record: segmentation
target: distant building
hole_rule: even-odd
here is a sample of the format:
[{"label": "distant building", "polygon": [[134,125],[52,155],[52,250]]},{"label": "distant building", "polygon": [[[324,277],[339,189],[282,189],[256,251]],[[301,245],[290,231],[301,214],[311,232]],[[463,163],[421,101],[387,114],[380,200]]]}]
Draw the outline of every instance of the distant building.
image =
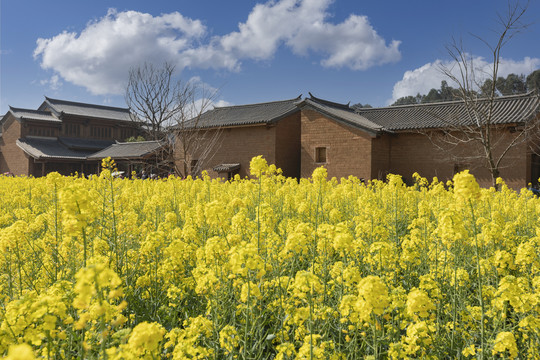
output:
[{"label": "distant building", "polygon": [[[98,172],[101,159],[99,155],[103,150],[112,146],[116,149],[120,148],[116,141],[122,141],[139,133],[130,118],[129,109],[88,104],[54,99],[46,97],[45,100],[37,110],[15,108],[11,107],[1,120],[0,151],[0,173],[11,173],[15,175],[31,175],[37,177],[55,171],[65,175],[76,173],[93,174]],[[110,151],[104,154],[113,156],[117,154]],[[140,151],[147,151],[139,146]]]},{"label": "distant building", "polygon": [[[203,114],[198,122],[198,128],[190,131],[218,131],[220,139],[209,157],[197,152],[187,154],[187,159],[178,158],[178,163],[198,164],[200,169],[207,170],[212,177],[232,178],[236,173],[243,177],[249,175],[249,163],[252,156],[262,155],[271,163],[283,169],[284,175],[294,177],[309,177],[315,168],[322,166],[327,168],[329,176],[339,178],[351,175],[366,179],[384,179],[388,173],[401,174],[406,181],[410,181],[414,172],[430,179],[435,176],[442,180],[451,179],[455,173],[464,169],[470,169],[484,187],[491,184],[490,174],[479,159],[459,160],[457,152],[466,153],[476,150],[466,144],[453,152],[441,151],[426,134],[445,130],[445,118],[464,118],[465,107],[461,101],[393,107],[352,109],[348,104],[341,104],[317,98],[310,94],[309,98],[298,98],[272,102],[215,108]],[[494,104],[494,130],[511,136],[523,122],[539,120],[540,100],[535,94],[526,94],[497,98]],[[514,188],[526,186],[528,182],[536,183],[540,173],[540,160],[527,141],[510,149],[501,167],[501,176]],[[497,151],[503,151],[507,143],[497,143]]]}]

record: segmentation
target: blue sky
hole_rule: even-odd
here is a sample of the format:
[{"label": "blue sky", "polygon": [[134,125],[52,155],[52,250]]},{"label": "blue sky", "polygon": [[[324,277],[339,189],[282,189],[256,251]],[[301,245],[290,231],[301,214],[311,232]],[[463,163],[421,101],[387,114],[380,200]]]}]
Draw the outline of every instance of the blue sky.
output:
[{"label": "blue sky", "polygon": [[[439,64],[451,65],[445,46],[454,38],[463,39],[464,47],[480,66],[488,66],[490,50],[471,34],[477,35],[491,43],[497,40],[497,12],[505,14],[508,2],[499,0],[410,1],[396,0],[282,0],[266,1],[179,0],[175,1],[61,0],[3,0],[0,4],[1,17],[0,52],[0,113],[5,113],[9,107],[37,108],[46,96],[69,100],[125,107],[123,92],[129,68],[148,62],[160,63],[166,61],[174,63],[182,80],[196,79],[210,88],[218,89],[217,105],[254,103],[292,98],[310,92],[316,96],[343,103],[368,103],[374,106],[385,106],[400,96],[426,92],[433,87],[438,88],[443,77],[437,69]],[[531,0],[524,21],[532,24],[512,39],[503,49],[500,73],[505,76],[510,72],[527,74],[540,67],[540,23],[534,23],[540,13],[540,0]]]}]

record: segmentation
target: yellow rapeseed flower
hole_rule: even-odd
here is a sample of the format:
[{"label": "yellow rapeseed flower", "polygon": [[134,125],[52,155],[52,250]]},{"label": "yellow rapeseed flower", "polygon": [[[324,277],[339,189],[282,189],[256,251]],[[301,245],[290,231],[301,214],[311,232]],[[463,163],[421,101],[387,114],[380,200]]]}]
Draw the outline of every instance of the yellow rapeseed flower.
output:
[{"label": "yellow rapeseed flower", "polygon": [[9,350],[7,355],[6,360],[34,360],[35,356],[31,346],[27,344],[21,344],[17,345],[13,345],[9,347]]},{"label": "yellow rapeseed flower", "polygon": [[507,354],[512,358],[516,358],[518,354],[517,344],[514,335],[510,332],[501,332],[496,335],[492,353],[494,355],[500,354],[504,356]]},{"label": "yellow rapeseed flower", "polygon": [[453,180],[454,184],[454,195],[458,198],[467,201],[470,199],[479,199],[481,194],[480,193],[480,188],[474,176],[468,172],[470,170],[464,170],[454,176]]}]

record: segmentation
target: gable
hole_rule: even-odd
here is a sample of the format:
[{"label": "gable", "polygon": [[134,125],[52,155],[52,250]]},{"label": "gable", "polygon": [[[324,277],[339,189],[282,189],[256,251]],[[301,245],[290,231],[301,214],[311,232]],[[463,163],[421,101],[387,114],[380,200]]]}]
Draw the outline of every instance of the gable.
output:
[{"label": "gable", "polygon": [[296,105],[303,110],[312,110],[322,115],[331,120],[346,126],[366,132],[372,137],[375,137],[385,129],[383,127],[356,113],[352,108],[345,108],[344,105],[334,106],[329,102],[324,102],[313,100],[318,98],[314,98],[310,99],[306,99]]}]

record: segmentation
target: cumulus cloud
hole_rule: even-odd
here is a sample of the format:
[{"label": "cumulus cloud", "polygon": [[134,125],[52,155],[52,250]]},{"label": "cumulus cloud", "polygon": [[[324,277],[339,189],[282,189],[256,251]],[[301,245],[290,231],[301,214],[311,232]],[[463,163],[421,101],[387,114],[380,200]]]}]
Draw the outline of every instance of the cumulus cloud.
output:
[{"label": "cumulus cloud", "polygon": [[398,61],[402,57],[398,49],[400,42],[394,40],[389,44],[374,30],[366,16],[351,15],[343,23],[333,24],[326,21],[329,16],[326,10],[333,0],[283,0],[264,4],[257,4],[249,15],[246,22],[239,24],[239,30],[223,36],[213,38],[208,45],[188,51],[191,59],[187,65],[192,66],[197,63],[201,66],[215,68],[222,67],[237,71],[242,59],[266,60],[272,57],[280,46],[287,46],[296,54],[305,56],[312,52],[322,55],[321,65],[327,67],[347,67],[354,70],[364,70],[373,66]]},{"label": "cumulus cloud", "polygon": [[179,52],[190,47],[194,41],[204,35],[206,30],[200,21],[188,19],[177,13],[173,13],[154,17],[154,16],[133,11],[119,12],[110,9],[106,16],[97,21],[89,23],[80,34],[66,31],[50,39],[38,38],[33,57],[41,59],[41,66],[45,69],[52,69],[66,81],[85,87],[94,94],[119,94],[123,92],[128,69],[145,61],[154,62],[173,61]]},{"label": "cumulus cloud", "polygon": [[214,87],[209,84],[204,82],[199,76],[195,76],[188,80],[188,83],[194,90],[192,99],[184,110],[187,115],[186,118],[193,118],[206,111],[216,107],[229,106],[233,104],[225,100],[219,98],[220,93],[219,89]]},{"label": "cumulus cloud", "polygon": [[42,68],[52,70],[66,81],[85,87],[94,94],[118,94],[123,92],[128,69],[144,62],[159,62],[167,61],[177,65],[178,69],[188,68],[240,70],[243,60],[267,60],[272,58],[280,47],[286,47],[299,56],[308,56],[315,53],[320,59],[321,66],[362,70],[378,65],[398,61],[401,56],[399,49],[400,42],[394,40],[388,44],[374,29],[366,16],[350,15],[345,21],[335,24],[328,21],[327,9],[333,0],[279,0],[255,5],[245,22],[238,24],[238,30],[227,34],[209,37],[207,29],[201,21],[188,18],[177,12],[155,16],[134,11],[118,12],[112,9],[102,18],[91,22],[79,33],[65,31],[49,39],[39,38],[33,56],[40,61]]},{"label": "cumulus cloud", "polygon": [[[388,105],[394,102],[399,98],[411,95],[414,96],[419,93],[426,94],[433,88],[440,89],[441,81],[446,80],[450,86],[457,87],[441,72],[441,68],[451,69],[453,74],[459,79],[458,68],[457,63],[450,61],[437,60],[431,63],[428,63],[416,69],[405,72],[402,79],[394,85],[393,90],[392,99],[388,100]],[[525,57],[523,60],[501,59],[497,75],[505,77],[512,73],[526,75],[540,67],[540,58],[535,58]],[[476,70],[476,74],[481,82],[489,77],[493,64],[482,57],[472,57],[474,66]]]},{"label": "cumulus cloud", "polygon": [[40,84],[44,86],[48,86],[51,90],[57,90],[61,88],[63,84],[60,79],[60,77],[56,74],[55,74],[49,79],[45,79],[40,81]]}]

